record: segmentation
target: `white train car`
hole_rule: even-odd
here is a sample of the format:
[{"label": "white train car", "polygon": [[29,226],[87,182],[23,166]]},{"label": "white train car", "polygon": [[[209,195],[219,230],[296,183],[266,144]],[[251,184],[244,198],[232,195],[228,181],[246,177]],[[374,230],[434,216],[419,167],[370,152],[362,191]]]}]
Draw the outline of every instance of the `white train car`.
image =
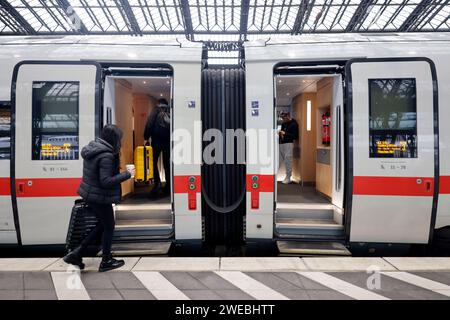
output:
[{"label": "white train car", "polygon": [[[172,109],[172,129],[194,130],[194,124],[200,121],[200,75],[202,49],[201,45],[174,41],[147,42],[143,39],[133,38],[93,38],[85,39],[73,37],[49,38],[25,38],[3,37],[0,46],[0,63],[1,67],[0,88],[2,138],[0,172],[0,244],[30,246],[65,244],[70,218],[70,208],[78,197],[77,192],[82,172],[81,148],[97,136],[103,125],[107,123],[117,123],[124,131],[124,144],[122,157],[132,163],[134,145],[143,145],[143,128],[151,106],[155,104],[154,100],[163,97],[170,101]],[[200,195],[199,188],[191,190],[190,185],[197,184],[200,176],[200,164],[182,163],[173,168],[173,194],[171,199],[148,208],[141,202],[130,212],[125,208],[116,207],[116,218],[124,217],[118,224],[116,232],[152,238],[202,239]],[[158,221],[145,222],[146,209],[158,216]],[[129,194],[133,193],[134,185],[123,185]],[[184,143],[190,145],[194,142],[185,137]],[[138,125],[141,132],[134,134]],[[175,230],[174,225],[184,226]]]},{"label": "white train car", "polygon": [[[172,195],[170,201],[155,203],[142,197],[134,198],[136,186],[125,185],[124,203],[116,207],[116,238],[133,244],[155,240],[246,243],[277,240],[281,251],[303,253],[313,252],[304,243],[315,244],[332,253],[326,245],[345,244],[393,245],[430,244],[436,231],[450,228],[450,129],[446,124],[450,111],[445,107],[450,98],[450,36],[446,34],[374,35],[334,35],[304,36],[278,41],[256,41],[245,44],[245,71],[224,68],[217,72],[202,71],[202,46],[190,43],[148,41],[144,38],[102,37],[19,38],[3,37],[0,44],[0,131],[0,244],[25,246],[65,244],[71,210],[81,176],[82,161],[78,151],[97,135],[102,125],[112,122],[122,127],[131,142],[125,145],[124,158],[131,160],[125,153],[140,144],[142,123],[147,113],[138,107],[141,96],[166,97],[171,103],[173,143],[181,143],[188,155],[173,151],[172,168]],[[222,128],[246,129],[247,135],[246,162],[210,170],[202,161],[201,132],[221,126],[213,121],[222,122]],[[300,124],[300,138],[294,149],[294,178],[300,183],[285,186],[277,182],[283,175],[278,159],[277,111],[287,107]],[[321,137],[322,117],[331,122],[328,140]],[[242,185],[244,192],[227,196]]]},{"label": "white train car", "polygon": [[[302,183],[313,182],[319,192],[326,195],[327,202],[306,192],[302,200],[276,181],[284,178],[277,162],[278,138],[275,134],[270,143],[271,162],[247,164],[247,177],[260,181],[260,188],[248,188],[247,215],[247,238],[273,238],[274,234],[280,238],[302,240],[344,238],[348,244],[386,244],[431,244],[436,230],[445,231],[450,225],[450,204],[449,185],[450,163],[450,130],[446,122],[450,115],[447,106],[450,97],[449,34],[380,35],[303,36],[299,38],[250,43],[246,47],[247,111],[247,130],[277,127],[277,114],[272,106],[283,107],[283,100],[296,94],[289,107],[300,125],[300,140],[295,157],[300,164],[297,175]],[[330,137],[324,142],[321,136],[325,118],[331,120]],[[259,147],[249,143],[248,155],[256,152]],[[324,215],[323,209],[329,209],[328,216]],[[289,251],[289,245],[284,244],[284,248]]]}]

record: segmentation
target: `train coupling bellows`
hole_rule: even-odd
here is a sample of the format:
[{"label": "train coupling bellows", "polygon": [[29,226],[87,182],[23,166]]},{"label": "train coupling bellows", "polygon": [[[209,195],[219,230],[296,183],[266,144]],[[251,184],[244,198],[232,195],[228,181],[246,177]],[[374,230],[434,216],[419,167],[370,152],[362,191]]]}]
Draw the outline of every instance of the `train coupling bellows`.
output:
[{"label": "train coupling bellows", "polygon": [[[125,257],[126,256],[149,256],[160,255],[164,256],[168,254],[172,243],[171,241],[163,241],[159,242],[152,242],[130,243],[114,243],[111,250],[113,255]],[[97,255],[101,256],[101,252]]]},{"label": "train coupling bellows", "polygon": [[277,245],[280,255],[311,256],[351,256],[351,252],[341,243],[335,242],[319,242],[285,241],[277,241]]}]

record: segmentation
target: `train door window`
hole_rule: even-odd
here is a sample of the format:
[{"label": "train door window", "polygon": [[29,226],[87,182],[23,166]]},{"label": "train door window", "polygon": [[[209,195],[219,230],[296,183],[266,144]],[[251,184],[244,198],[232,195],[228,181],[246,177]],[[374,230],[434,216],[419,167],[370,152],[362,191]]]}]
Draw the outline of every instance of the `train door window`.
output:
[{"label": "train door window", "polygon": [[10,138],[11,130],[10,132],[11,126],[11,106],[9,102],[0,102],[0,160],[6,160],[10,159]]},{"label": "train door window", "polygon": [[32,160],[79,160],[79,82],[47,82],[33,82],[32,123]]},{"label": "train door window", "polygon": [[416,79],[369,79],[370,121],[369,127],[370,153],[370,158],[417,158],[417,112],[416,89]]}]

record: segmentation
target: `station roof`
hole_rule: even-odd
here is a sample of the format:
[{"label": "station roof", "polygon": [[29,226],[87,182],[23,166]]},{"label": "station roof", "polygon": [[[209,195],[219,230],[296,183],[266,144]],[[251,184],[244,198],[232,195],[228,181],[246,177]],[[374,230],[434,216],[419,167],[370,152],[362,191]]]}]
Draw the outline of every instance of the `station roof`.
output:
[{"label": "station roof", "polygon": [[0,35],[94,35],[115,34],[140,36],[145,35],[165,37],[184,36],[190,41],[240,42],[267,35],[325,33],[435,32],[450,32],[450,0],[242,0],[68,0],[0,0]]}]

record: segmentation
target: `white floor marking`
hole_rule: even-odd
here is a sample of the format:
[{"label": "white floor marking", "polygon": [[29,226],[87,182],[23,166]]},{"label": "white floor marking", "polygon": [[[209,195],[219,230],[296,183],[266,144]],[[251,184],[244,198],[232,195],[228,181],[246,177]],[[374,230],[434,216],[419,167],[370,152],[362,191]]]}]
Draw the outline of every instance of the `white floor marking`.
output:
[{"label": "white floor marking", "polygon": [[450,298],[450,286],[445,284],[440,283],[426,278],[409,273],[405,272],[382,272],[382,274],[413,285],[444,295]]},{"label": "white floor marking", "polygon": [[288,300],[290,299],[281,294],[267,286],[245,274],[241,272],[237,271],[216,271],[215,273],[249,295],[258,300]]},{"label": "white floor marking", "polygon": [[89,295],[84,286],[81,279],[79,271],[70,271],[68,272],[51,272],[52,280],[55,288],[56,294],[59,300],[90,300]]},{"label": "white floor marking", "polygon": [[297,272],[301,275],[307,278],[312,280],[341,293],[358,300],[388,300],[390,299],[380,295],[369,290],[361,288],[352,284],[347,282],[325,273],[321,272]]},{"label": "white floor marking", "polygon": [[158,272],[152,271],[144,271],[140,272],[138,271],[132,272],[146,288],[156,299],[161,300],[191,300],[183,292],[176,287],[168,280],[162,275]]}]

